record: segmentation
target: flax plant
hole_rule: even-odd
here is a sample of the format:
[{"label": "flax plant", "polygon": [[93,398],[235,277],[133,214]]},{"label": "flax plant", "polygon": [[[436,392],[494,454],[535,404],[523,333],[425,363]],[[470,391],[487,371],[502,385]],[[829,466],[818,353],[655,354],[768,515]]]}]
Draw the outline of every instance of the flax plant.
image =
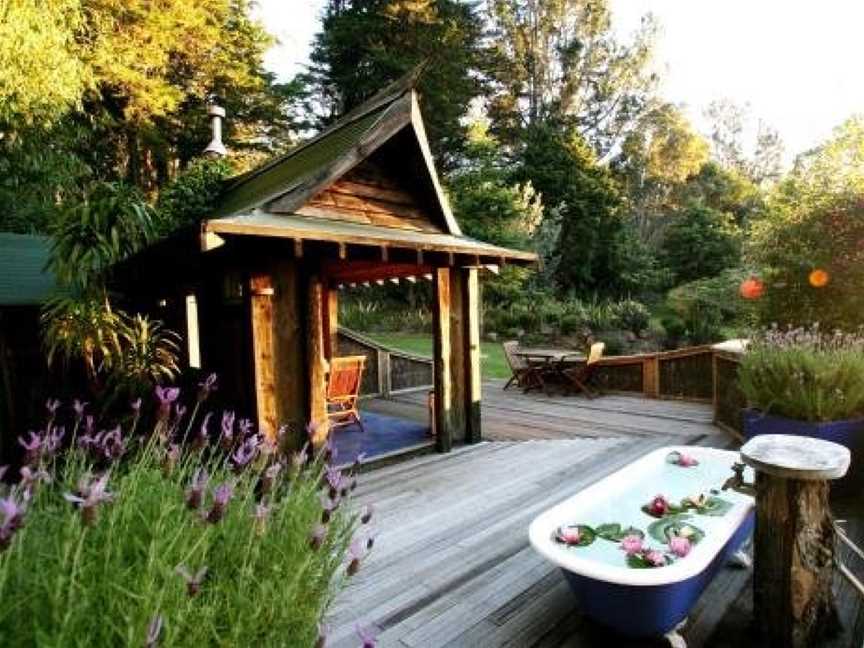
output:
[{"label": "flax plant", "polygon": [[[367,512],[353,512],[347,488],[323,511],[320,496],[328,496],[332,479],[353,483],[354,475],[325,464],[325,452],[285,456],[276,445],[236,437],[245,462],[241,467],[215,441],[203,447],[200,437],[182,446],[171,471],[164,470],[165,457],[193,425],[176,422],[174,441],[159,434],[123,439],[123,457],[98,450],[106,436],[89,432],[65,450],[30,452],[29,481],[3,487],[0,515],[7,514],[8,524],[0,519],[7,541],[0,548],[0,646],[74,646],[313,646],[319,639],[319,625],[338,588],[355,572],[365,553],[358,548],[373,541],[366,531]],[[50,435],[49,429],[23,441],[33,446]],[[52,477],[34,481],[37,470]],[[76,410],[76,431],[81,420],[80,408]],[[118,446],[113,426],[111,448]],[[246,460],[256,442],[255,457]]]},{"label": "flax plant", "polygon": [[742,360],[739,373],[739,385],[749,404],[763,411],[792,419],[810,422],[836,421],[864,417],[864,336],[860,333],[824,332],[816,325],[808,328],[792,328],[784,330],[775,327],[755,336]]}]

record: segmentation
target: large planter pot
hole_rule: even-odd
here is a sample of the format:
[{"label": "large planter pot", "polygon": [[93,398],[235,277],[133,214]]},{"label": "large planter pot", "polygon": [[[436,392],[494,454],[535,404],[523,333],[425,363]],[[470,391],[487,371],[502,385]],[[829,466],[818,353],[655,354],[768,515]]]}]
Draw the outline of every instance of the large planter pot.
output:
[{"label": "large planter pot", "polygon": [[832,489],[836,494],[845,495],[861,492],[864,488],[864,418],[827,422],[806,422],[765,413],[757,409],[750,408],[742,410],[743,433],[747,439],[763,434],[784,434],[817,438],[837,443],[848,448],[851,454],[851,464],[846,476],[832,484]]}]

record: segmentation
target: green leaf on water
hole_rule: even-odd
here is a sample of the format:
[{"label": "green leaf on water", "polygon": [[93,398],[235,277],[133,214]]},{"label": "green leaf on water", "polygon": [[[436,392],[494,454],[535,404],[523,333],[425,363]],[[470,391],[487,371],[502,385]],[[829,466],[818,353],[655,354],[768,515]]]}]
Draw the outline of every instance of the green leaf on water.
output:
[{"label": "green leaf on water", "polygon": [[626,536],[634,535],[640,538],[644,538],[645,534],[642,530],[631,526],[623,529],[621,523],[606,523],[596,527],[595,531],[597,536],[606,540],[614,542],[618,542]]},{"label": "green leaf on water", "polygon": [[704,531],[693,525],[688,521],[692,516],[685,514],[661,518],[648,526],[648,534],[655,540],[664,544],[668,543],[669,539],[676,536],[686,537],[691,543],[696,544],[705,536]]}]

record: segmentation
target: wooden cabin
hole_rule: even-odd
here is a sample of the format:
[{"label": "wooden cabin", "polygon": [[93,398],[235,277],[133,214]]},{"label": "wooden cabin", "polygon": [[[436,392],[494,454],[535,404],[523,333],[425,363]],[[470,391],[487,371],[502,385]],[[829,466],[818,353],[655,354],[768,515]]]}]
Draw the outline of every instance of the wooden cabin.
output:
[{"label": "wooden cabin", "polygon": [[328,436],[325,395],[330,359],[338,354],[336,339],[339,286],[406,277],[431,279],[434,296],[434,402],[438,450],[448,451],[454,440],[480,440],[479,272],[484,266],[534,263],[535,254],[498,247],[463,236],[443,193],[427,140],[411,76],[385,89],[310,141],[254,170],[229,181],[216,211],[207,215],[196,231],[184,231],[156,244],[131,260],[120,274],[120,282],[138,307],[146,306],[186,333],[189,365],[220,373],[223,394],[256,414],[260,429],[270,435],[283,423],[301,431],[309,420],[317,427],[313,439],[319,444]]}]

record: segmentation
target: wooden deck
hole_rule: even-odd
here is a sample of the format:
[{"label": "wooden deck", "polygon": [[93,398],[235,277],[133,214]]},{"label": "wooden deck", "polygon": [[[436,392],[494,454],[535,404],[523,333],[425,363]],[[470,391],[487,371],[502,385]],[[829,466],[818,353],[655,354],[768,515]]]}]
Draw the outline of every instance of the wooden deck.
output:
[{"label": "wooden deck", "polygon": [[[527,526],[539,512],[654,448],[678,442],[732,448],[735,441],[711,424],[708,406],[610,396],[591,401],[500,392],[500,384],[485,384],[483,418],[485,444],[460,448],[448,455],[428,455],[365,473],[357,492],[358,501],[375,505],[376,546],[363,568],[337,599],[328,622],[331,629],[329,647],[357,646],[354,624],[377,626],[380,646],[417,647],[458,646],[663,646],[664,642],[624,642],[583,618],[559,571],[542,560],[527,543]],[[721,572],[698,602],[683,633],[691,648],[702,646],[743,648],[760,644],[749,634],[752,593],[748,571],[729,567]],[[837,580],[846,632],[829,646],[860,648],[864,634],[864,608],[851,589]],[[397,401],[369,403],[368,407],[394,415],[425,416],[423,394],[401,396]],[[862,514],[841,504],[852,537],[864,538]]]}]

